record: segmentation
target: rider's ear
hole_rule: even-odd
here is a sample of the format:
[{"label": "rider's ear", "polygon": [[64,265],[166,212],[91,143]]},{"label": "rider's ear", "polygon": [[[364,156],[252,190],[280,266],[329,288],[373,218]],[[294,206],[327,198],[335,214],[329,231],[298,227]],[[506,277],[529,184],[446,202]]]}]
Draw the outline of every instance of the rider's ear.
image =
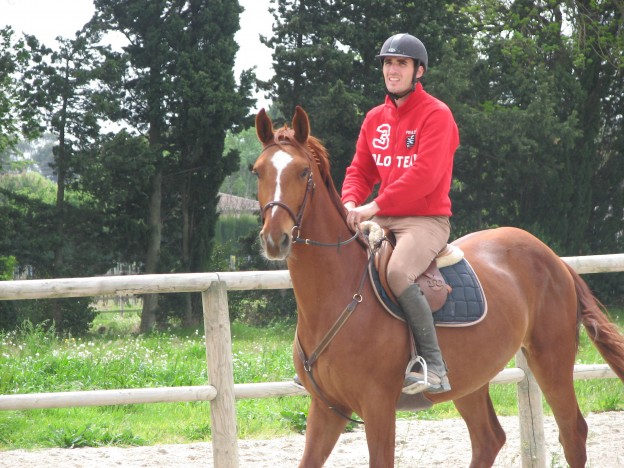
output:
[{"label": "rider's ear", "polygon": [[304,144],[308,139],[310,131],[310,126],[308,117],[306,113],[300,106],[296,106],[295,113],[292,122],[292,127],[294,131],[295,137],[298,142]]},{"label": "rider's ear", "polygon": [[258,113],[256,117],[256,130],[257,136],[261,143],[265,146],[272,142],[274,137],[273,126],[272,122],[270,118],[263,107]]}]

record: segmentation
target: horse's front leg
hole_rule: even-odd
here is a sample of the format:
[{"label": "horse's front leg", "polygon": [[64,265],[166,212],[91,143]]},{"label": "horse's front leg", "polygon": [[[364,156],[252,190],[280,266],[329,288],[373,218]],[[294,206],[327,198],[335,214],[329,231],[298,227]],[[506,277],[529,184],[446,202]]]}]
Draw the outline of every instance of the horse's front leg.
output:
[{"label": "horse's front leg", "polygon": [[372,468],[390,468],[394,466],[396,422],[396,406],[392,400],[392,404],[383,403],[378,399],[373,399],[377,404],[368,410],[363,410],[363,418],[365,422],[365,430],[369,454],[369,466]]},{"label": "horse's front leg", "polygon": [[307,420],[305,448],[299,467],[311,468],[322,467],[329,456],[337,441],[346,426],[347,420],[339,415],[317,398],[312,398]]}]

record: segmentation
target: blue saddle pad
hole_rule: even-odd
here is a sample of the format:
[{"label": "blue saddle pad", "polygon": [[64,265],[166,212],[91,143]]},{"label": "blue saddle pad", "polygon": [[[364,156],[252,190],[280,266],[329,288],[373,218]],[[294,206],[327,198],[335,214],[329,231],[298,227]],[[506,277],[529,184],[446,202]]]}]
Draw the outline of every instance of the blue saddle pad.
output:
[{"label": "blue saddle pad", "polygon": [[[465,258],[456,264],[440,268],[440,272],[447,283],[452,289],[444,306],[433,314],[435,324],[439,326],[465,326],[476,323],[483,319],[487,311],[487,303],[480,283],[474,271]],[[373,285],[381,302],[392,315],[404,320],[404,315],[399,305],[393,302],[382,288],[378,272],[373,266],[370,270]]]},{"label": "blue saddle pad", "polygon": [[468,262],[465,258],[456,264],[446,267],[440,269],[441,274],[452,289],[446,302],[440,310],[434,313],[434,320],[436,324],[455,325],[469,324],[480,321],[486,313],[486,300],[480,283],[474,271]]}]

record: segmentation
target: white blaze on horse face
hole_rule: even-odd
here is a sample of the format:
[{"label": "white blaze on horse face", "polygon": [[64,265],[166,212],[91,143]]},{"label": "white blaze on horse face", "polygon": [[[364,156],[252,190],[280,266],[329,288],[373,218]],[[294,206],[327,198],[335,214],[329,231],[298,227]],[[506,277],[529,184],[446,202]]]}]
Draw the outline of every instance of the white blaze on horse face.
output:
[{"label": "white blaze on horse face", "polygon": [[[278,151],[272,156],[271,161],[277,172],[276,175],[276,181],[275,192],[272,200],[281,201],[281,177],[283,172],[289,164],[293,161],[293,157],[284,151]],[[278,207],[274,206],[272,209],[272,214],[274,214]]]}]

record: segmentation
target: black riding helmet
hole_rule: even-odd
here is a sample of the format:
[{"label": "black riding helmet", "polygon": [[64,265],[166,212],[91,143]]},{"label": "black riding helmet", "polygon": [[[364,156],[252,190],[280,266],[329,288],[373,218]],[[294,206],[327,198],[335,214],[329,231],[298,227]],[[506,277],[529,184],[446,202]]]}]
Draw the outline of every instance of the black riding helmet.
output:
[{"label": "black riding helmet", "polygon": [[415,89],[415,85],[418,80],[416,76],[419,66],[423,66],[426,72],[428,65],[428,55],[425,46],[418,38],[406,33],[401,33],[392,36],[385,41],[379,53],[376,57],[381,60],[382,67],[385,57],[405,57],[412,58],[415,63],[415,69],[411,89],[406,93],[400,96],[393,93],[387,93],[395,100],[408,94]]}]

